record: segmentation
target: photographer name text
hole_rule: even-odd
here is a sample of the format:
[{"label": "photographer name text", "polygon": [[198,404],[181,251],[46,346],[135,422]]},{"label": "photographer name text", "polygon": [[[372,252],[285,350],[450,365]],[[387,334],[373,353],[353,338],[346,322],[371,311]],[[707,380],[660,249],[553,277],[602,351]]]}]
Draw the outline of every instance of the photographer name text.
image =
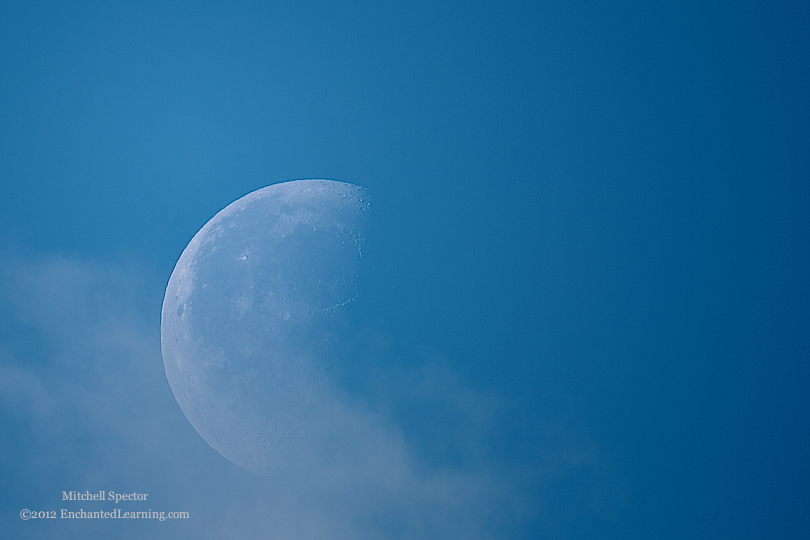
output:
[{"label": "photographer name text", "polygon": [[62,501],[113,501],[117,504],[123,501],[146,501],[148,497],[148,493],[122,493],[111,491],[86,492],[70,491],[62,491]]}]

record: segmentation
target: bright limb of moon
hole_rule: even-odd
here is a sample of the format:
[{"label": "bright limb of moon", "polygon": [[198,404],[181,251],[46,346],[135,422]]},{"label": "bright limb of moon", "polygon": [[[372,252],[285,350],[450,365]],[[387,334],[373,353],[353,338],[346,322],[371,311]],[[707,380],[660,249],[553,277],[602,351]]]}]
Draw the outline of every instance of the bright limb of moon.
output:
[{"label": "bright limb of moon", "polygon": [[307,421],[317,406],[323,378],[333,360],[332,351],[339,334],[342,311],[357,298],[369,204],[365,188],[346,183],[328,180],[298,180],[264,187],[236,201],[215,215],[193,238],[180,257],[167,286],[161,315],[161,344],[166,375],[176,400],[191,424],[207,443],[238,466],[261,475],[267,472],[273,461],[288,451],[307,427]]}]

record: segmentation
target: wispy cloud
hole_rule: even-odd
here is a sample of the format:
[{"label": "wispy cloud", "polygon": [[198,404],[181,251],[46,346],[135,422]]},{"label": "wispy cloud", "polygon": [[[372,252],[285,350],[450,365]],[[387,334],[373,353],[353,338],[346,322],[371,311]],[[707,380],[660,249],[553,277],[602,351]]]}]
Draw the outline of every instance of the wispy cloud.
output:
[{"label": "wispy cloud", "polygon": [[[42,256],[28,261],[7,252],[0,264],[3,331],[0,343],[0,420],[13,436],[0,443],[8,496],[2,503],[8,513],[19,505],[57,507],[62,490],[121,490],[149,492],[151,509],[190,511],[193,519],[168,525],[103,523],[52,529],[67,538],[104,531],[122,538],[148,530],[153,537],[236,538],[512,538],[537,519],[568,520],[553,513],[553,485],[573,472],[584,483],[577,495],[599,499],[599,456],[580,428],[564,434],[574,422],[548,430],[532,450],[517,457],[502,449],[514,444],[502,437],[536,438],[546,428],[527,425],[544,419],[535,411],[522,411],[503,397],[482,394],[462,384],[440,355],[423,346],[395,347],[379,332],[367,330],[354,367],[336,372],[295,452],[280,462],[268,478],[258,478],[227,462],[197,436],[175,403],[163,371],[159,342],[159,316],[163,279],[135,262],[92,261]],[[13,522],[14,533],[32,534],[31,523]],[[551,536],[565,537],[563,525],[546,528]],[[514,416],[528,413],[528,423]]]}]

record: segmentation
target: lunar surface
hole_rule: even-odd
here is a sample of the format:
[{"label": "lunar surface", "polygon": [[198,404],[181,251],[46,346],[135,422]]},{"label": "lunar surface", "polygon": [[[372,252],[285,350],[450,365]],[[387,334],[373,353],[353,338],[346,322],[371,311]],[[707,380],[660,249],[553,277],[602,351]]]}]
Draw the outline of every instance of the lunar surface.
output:
[{"label": "lunar surface", "polygon": [[274,461],[293,448],[317,405],[324,376],[329,372],[336,340],[342,326],[341,315],[358,296],[358,277],[362,271],[364,239],[369,207],[365,189],[348,183],[325,180],[299,180],[264,187],[237,200],[215,215],[194,237],[183,252],[169,280],[162,307],[161,340],[165,371],[175,398],[191,424],[207,443],[236,465],[258,474],[266,474]]}]

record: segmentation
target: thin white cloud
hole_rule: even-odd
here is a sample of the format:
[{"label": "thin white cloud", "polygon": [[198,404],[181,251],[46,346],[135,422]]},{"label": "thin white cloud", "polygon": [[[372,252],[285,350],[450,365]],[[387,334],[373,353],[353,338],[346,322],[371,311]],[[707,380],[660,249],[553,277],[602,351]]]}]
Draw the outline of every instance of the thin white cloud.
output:
[{"label": "thin white cloud", "polygon": [[[384,338],[375,333],[363,354],[373,356],[358,361],[367,368],[344,376],[359,380],[333,380],[295,453],[278,463],[276,471],[267,478],[258,478],[232,465],[206,445],[185,420],[173,398],[163,372],[159,344],[159,312],[163,283],[155,274],[134,264],[46,257],[27,262],[7,253],[1,265],[3,316],[12,320],[17,335],[6,333],[0,346],[0,400],[4,422],[22,422],[16,433],[24,439],[2,443],[3,467],[18,466],[9,477],[19,484],[35,473],[39,479],[35,487],[16,490],[55,504],[57,494],[69,489],[150,491],[154,507],[192,512],[191,521],[150,529],[152,537],[361,539],[378,538],[507,538],[544,511],[542,484],[575,468],[596,469],[594,449],[576,442],[572,447],[549,438],[550,446],[537,455],[510,462],[494,455],[492,440],[510,406],[494,396],[483,396],[460,383],[438,354],[414,347],[409,358],[396,357]],[[94,530],[126,537],[120,523],[99,523]],[[133,533],[151,525],[125,526]],[[69,539],[72,533],[66,527],[59,533]]]}]

